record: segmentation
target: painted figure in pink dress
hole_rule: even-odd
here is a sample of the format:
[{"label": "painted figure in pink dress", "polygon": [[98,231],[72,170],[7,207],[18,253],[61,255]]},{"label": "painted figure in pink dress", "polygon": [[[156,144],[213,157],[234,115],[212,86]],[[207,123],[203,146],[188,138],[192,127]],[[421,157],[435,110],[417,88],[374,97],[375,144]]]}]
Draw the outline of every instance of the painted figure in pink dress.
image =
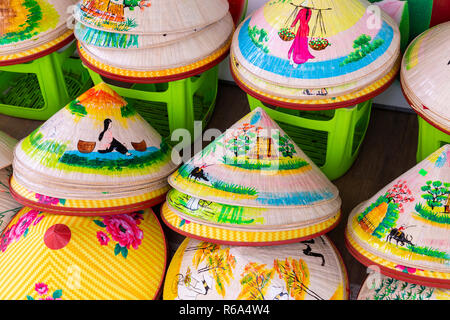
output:
[{"label": "painted figure in pink dress", "polygon": [[296,36],[288,53],[288,58],[291,64],[295,69],[300,64],[306,63],[310,59],[316,58],[309,52],[309,35],[310,29],[309,24],[312,14],[312,10],[310,7],[306,7],[308,1],[304,1],[300,6],[300,9],[294,21],[291,26],[293,29],[299,22],[299,27]]}]

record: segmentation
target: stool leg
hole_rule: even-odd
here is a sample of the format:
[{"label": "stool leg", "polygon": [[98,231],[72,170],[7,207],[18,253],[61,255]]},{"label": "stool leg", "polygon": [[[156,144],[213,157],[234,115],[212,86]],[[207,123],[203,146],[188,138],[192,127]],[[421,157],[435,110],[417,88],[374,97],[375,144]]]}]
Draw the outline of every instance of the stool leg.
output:
[{"label": "stool leg", "polygon": [[417,150],[416,159],[418,163],[422,161],[438,149],[445,143],[450,143],[450,136],[440,131],[418,116],[419,129],[418,140],[418,145]]},{"label": "stool leg", "polygon": [[194,131],[194,113],[193,102],[191,92],[191,87],[190,78],[171,82],[169,83],[167,107],[170,132],[172,132],[177,129],[187,129],[191,135],[191,142],[195,140]]}]

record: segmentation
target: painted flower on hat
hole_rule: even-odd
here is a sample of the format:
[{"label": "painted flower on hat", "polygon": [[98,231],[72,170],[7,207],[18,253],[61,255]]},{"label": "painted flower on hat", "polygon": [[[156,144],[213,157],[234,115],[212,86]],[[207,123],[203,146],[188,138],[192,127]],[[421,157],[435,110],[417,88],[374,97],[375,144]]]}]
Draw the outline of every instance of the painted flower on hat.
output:
[{"label": "painted flower on hat", "polygon": [[138,249],[141,244],[144,235],[142,230],[138,226],[143,219],[142,212],[138,211],[130,214],[123,214],[107,216],[102,217],[104,221],[94,220],[94,223],[101,227],[106,229],[106,233],[102,231],[97,232],[97,237],[101,245],[107,246],[111,237],[112,240],[117,242],[114,249],[114,254],[116,255],[121,254],[125,259],[128,255],[128,251],[131,247],[134,249]]},{"label": "painted flower on hat", "polygon": [[36,283],[35,286],[35,291],[40,295],[46,295],[48,292],[48,286],[46,284],[42,283]]},{"label": "painted flower on hat", "polygon": [[34,209],[29,211],[25,214],[21,216],[17,222],[7,229],[5,230],[0,239],[0,251],[5,252],[8,246],[14,241],[18,241],[22,236],[26,237],[29,231],[29,228],[38,224],[42,219],[44,217],[40,211]]}]

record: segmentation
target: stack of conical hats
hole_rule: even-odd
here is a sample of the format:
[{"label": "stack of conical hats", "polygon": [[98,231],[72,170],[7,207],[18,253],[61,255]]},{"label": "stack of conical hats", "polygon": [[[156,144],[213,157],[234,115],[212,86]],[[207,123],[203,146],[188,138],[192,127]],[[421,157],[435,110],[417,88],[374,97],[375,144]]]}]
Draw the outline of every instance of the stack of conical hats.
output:
[{"label": "stack of conical hats", "polygon": [[197,0],[180,1],[174,0],[130,1],[112,1],[82,0],[75,9],[74,15],[76,20],[75,35],[79,41],[79,49],[81,57],[90,68],[110,78],[122,80],[144,81],[148,80],[153,82],[180,79],[205,71],[218,63],[227,55],[231,42],[231,38],[234,27],[227,0],[211,0],[207,1]]},{"label": "stack of conical hats", "polygon": [[290,1],[270,0],[261,8],[248,17],[237,29],[234,35],[231,50],[231,70],[236,81],[243,90],[261,101],[282,107],[301,109],[327,109],[350,106],[369,100],[387,88],[395,78],[400,66],[400,34],[397,24],[383,11],[379,17],[367,7],[371,4],[364,0],[339,1],[335,0],[300,0]]},{"label": "stack of conical hats", "polygon": [[173,189],[168,193],[167,200],[162,209],[164,219],[170,227],[186,235],[203,239],[213,239],[218,242],[230,244],[277,244],[298,241],[318,236],[335,226],[340,216],[341,201],[338,190],[314,164],[267,114],[263,109],[257,108],[236,123],[228,130],[182,166],[168,178]]},{"label": "stack of conical hats", "polygon": [[415,284],[388,277],[378,273],[376,273],[368,277],[367,277],[357,297],[357,300],[418,300],[422,301],[427,300],[450,300],[450,290],[446,289],[430,287]]},{"label": "stack of conical hats", "polygon": [[172,161],[171,148],[162,140],[160,135],[121,97],[105,84],[101,83],[71,102],[18,144],[15,150],[13,166],[14,172],[11,182],[12,193],[19,202],[49,212],[94,215],[103,212],[120,213],[143,209],[161,202],[169,188],[166,177],[177,168]]},{"label": "stack of conical hats", "polygon": [[27,1],[15,0],[5,0],[0,3],[0,63],[4,63],[26,59],[32,57],[36,57],[56,50],[73,39],[73,31],[67,27],[67,20],[70,16],[67,12],[68,7],[74,4],[76,0],[31,0]]},{"label": "stack of conical hats", "polygon": [[450,98],[450,84],[449,59],[450,45],[448,41],[448,35],[450,32],[450,21],[433,27],[417,37],[409,46],[403,58],[401,72],[401,82],[403,91],[406,98],[413,109],[425,120],[445,133],[450,134],[450,109],[448,105]]},{"label": "stack of conical hats", "polygon": [[326,236],[319,236],[335,227],[340,217],[341,200],[337,189],[267,114],[263,109],[257,108],[239,121],[181,167],[168,178],[173,189],[167,194],[167,200],[161,210],[163,221],[176,232],[188,237],[178,249],[170,265],[166,278],[164,292],[164,299],[346,299],[348,294],[346,271],[339,254]]},{"label": "stack of conical hats", "polygon": [[15,150],[10,190],[18,201],[27,205],[11,221],[0,237],[0,282],[1,288],[0,299],[54,300],[58,299],[81,300],[145,300],[159,298],[165,272],[167,253],[165,237],[158,219],[150,208],[151,204],[161,200],[168,188],[167,177],[176,167],[171,161],[170,149],[161,141],[160,136],[125,101],[106,85],[102,83],[89,90],[56,114],[34,132],[19,143]]},{"label": "stack of conical hats", "polygon": [[14,216],[22,207],[20,204],[13,199],[9,191],[9,180],[12,173],[12,169],[11,166],[13,158],[13,150],[18,141],[5,133],[0,131],[0,235],[7,226],[9,222]]},{"label": "stack of conical hats", "polygon": [[434,153],[381,190],[371,198],[354,209],[349,218],[346,233],[347,244],[350,251],[360,262],[366,265],[374,265],[378,266],[382,274],[400,280],[432,287],[450,288],[450,241],[449,234],[450,212],[450,145],[445,145]]}]

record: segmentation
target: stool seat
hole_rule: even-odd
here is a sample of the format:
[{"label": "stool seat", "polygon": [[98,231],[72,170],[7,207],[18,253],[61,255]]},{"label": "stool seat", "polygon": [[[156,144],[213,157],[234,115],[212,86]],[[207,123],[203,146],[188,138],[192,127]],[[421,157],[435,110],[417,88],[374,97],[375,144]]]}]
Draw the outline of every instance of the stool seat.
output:
[{"label": "stool seat", "polygon": [[91,84],[88,74],[81,66],[81,62],[77,59],[71,57],[75,50],[75,42],[66,47],[60,52],[55,52],[45,55],[34,60],[17,64],[0,66],[0,113],[11,116],[36,120],[46,120],[61,108],[67,104],[70,100],[89,88]]},{"label": "stool seat", "polygon": [[[131,105],[137,109],[140,115],[152,125],[161,135],[167,143],[174,145],[178,141],[171,141],[171,134],[178,129],[187,129],[191,136],[191,140],[181,144],[183,147],[191,144],[202,132],[202,130],[196,130],[194,121],[200,121],[204,129],[210,119],[215,107],[218,85],[218,65],[198,75],[179,80],[163,83],[138,83],[130,84],[126,87],[122,86],[116,81],[109,81],[109,85]],[[89,73],[91,78],[95,84],[105,81],[100,74],[85,66]]]}]

